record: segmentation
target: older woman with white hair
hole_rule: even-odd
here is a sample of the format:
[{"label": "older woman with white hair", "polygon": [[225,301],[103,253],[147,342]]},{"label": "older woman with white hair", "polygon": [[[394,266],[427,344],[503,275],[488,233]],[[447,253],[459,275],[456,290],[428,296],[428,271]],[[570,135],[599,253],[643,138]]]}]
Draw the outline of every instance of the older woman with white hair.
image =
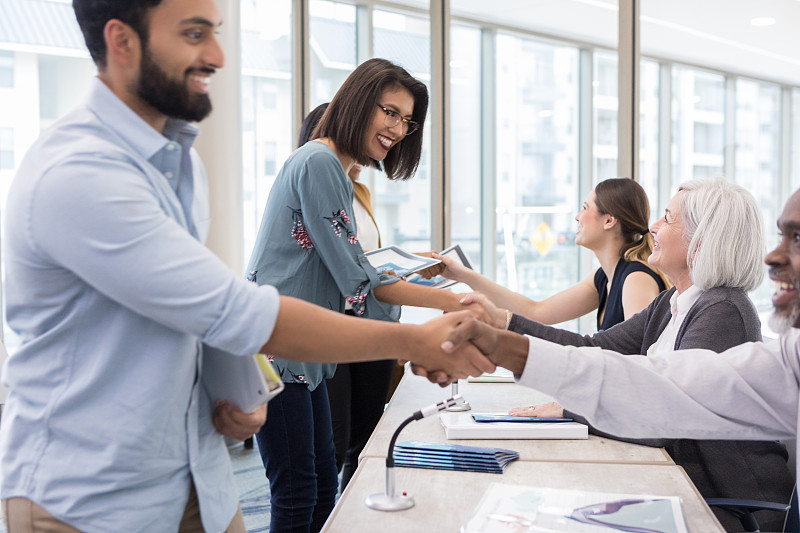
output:
[{"label": "older woman with white hair", "polygon": [[[674,349],[703,348],[720,352],[744,342],[761,340],[759,317],[747,293],[760,285],[764,275],[765,238],[760,211],[753,196],[743,188],[720,179],[688,181],[681,186],[662,217],[651,228],[656,242],[648,263],[658,268],[675,283],[673,288],[660,294],[646,309],[612,328],[586,336],[546,326],[517,315],[512,316],[507,329],[564,345],[577,346],[596,346],[621,353],[661,357]],[[632,440],[631,442],[665,447],[675,462],[683,467],[704,497],[726,497],[789,502],[794,480],[787,466],[787,451],[779,442],[682,440]],[[577,414],[565,411],[556,403],[512,410],[512,414],[547,417],[568,417],[586,422]],[[759,516],[759,523],[767,530],[781,530],[783,517],[778,512]],[[725,511],[716,510],[717,517],[729,531],[741,528],[739,521]],[[505,320],[505,310],[489,310],[498,321]],[[473,294],[468,300],[483,300],[482,296]],[[585,379],[603,379],[588,375]]]}]

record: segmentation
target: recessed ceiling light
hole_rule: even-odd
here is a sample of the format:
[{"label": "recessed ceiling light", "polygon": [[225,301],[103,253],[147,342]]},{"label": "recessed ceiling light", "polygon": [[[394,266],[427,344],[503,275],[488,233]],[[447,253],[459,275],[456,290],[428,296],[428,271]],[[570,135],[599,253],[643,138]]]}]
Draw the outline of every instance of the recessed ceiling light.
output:
[{"label": "recessed ceiling light", "polygon": [[769,17],[759,17],[751,19],[750,24],[757,27],[762,27],[774,25],[776,22],[775,18]]}]

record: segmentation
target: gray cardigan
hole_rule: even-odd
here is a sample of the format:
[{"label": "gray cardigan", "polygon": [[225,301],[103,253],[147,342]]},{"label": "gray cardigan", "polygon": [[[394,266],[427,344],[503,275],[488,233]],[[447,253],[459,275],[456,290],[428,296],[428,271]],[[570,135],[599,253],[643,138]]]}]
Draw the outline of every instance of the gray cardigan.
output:
[{"label": "gray cardigan", "polygon": [[[618,439],[641,444],[665,447],[675,462],[683,467],[704,497],[733,497],[782,502],[788,502],[794,482],[786,462],[788,456],[784,444],[772,441],[739,441],[672,439]],[[674,349],[702,348],[720,352],[745,342],[761,340],[760,323],[756,310],[745,292],[739,289],[719,287],[706,290],[690,309],[678,332]],[[656,341],[671,319],[670,297],[676,292],[674,288],[659,294],[648,307],[624,322],[590,336],[585,336],[540,324],[515,314],[509,324],[509,330],[533,336],[563,345],[580,346],[595,346],[625,354],[646,354],[649,347]],[[771,516],[763,515],[759,521],[763,530],[781,530],[783,518],[775,512]],[[740,523],[725,511],[714,511],[727,530],[740,530]],[[565,415],[586,424],[584,417],[565,411]],[[591,428],[593,433],[605,436],[614,437]]]}]

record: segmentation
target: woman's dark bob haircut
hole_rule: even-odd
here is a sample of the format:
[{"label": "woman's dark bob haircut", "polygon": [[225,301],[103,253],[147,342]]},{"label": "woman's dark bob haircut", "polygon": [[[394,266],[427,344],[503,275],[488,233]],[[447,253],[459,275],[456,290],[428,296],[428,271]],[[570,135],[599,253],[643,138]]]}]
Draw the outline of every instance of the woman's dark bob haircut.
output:
[{"label": "woman's dark bob haircut", "polygon": [[[405,69],[384,59],[376,58],[365,61],[350,74],[333,98],[312,135],[311,139],[326,138],[332,140],[339,152],[354,158],[357,163],[383,170],[387,178],[404,180],[412,177],[417,169],[421,156],[425,117],[427,113],[429,98],[426,86],[411,76]],[[384,91],[405,88],[411,93],[414,99],[414,106],[411,119],[420,125],[419,130],[405,138],[391,149],[382,163],[370,158],[366,149],[365,134],[376,112],[381,112],[377,105]]]}]

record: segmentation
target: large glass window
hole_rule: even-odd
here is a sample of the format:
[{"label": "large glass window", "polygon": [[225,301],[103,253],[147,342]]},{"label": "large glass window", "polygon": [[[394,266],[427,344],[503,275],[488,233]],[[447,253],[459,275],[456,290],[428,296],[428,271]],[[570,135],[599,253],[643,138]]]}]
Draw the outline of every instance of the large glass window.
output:
[{"label": "large glass window", "polygon": [[14,86],[14,52],[2,50],[0,50],[0,88],[9,88]]},{"label": "large glass window", "polygon": [[[753,193],[760,206],[768,239],[766,248],[771,249],[777,242],[776,232],[772,231],[781,209],[781,202],[775,202],[780,196],[779,176],[780,146],[780,88],[776,85],[756,82],[751,80],[739,79],[736,83],[736,113],[735,118],[736,130],[735,181]],[[750,295],[758,308],[771,308],[772,284],[766,279],[761,287]]]},{"label": "large glass window", "polygon": [[[380,229],[383,243],[396,245],[411,252],[431,251],[431,138],[440,133],[430,126],[430,112],[425,125],[422,157],[415,177],[406,181],[388,181],[384,176],[374,173],[372,187],[377,225]],[[402,66],[413,76],[427,84],[430,91],[430,21],[425,17],[378,9],[373,11],[373,45],[375,57],[385,58]]]},{"label": "large glass window", "polygon": [[573,219],[578,205],[578,49],[573,47],[554,45],[512,35],[500,34],[497,38],[496,98],[497,166],[496,200],[497,224],[497,282],[535,299],[540,299],[571,286],[579,280],[578,252],[574,243],[575,223]]},{"label": "large glass window", "polygon": [[310,55],[310,109],[330,100],[349,74],[357,66],[356,6],[324,0],[313,0],[310,4],[309,37]]},{"label": "large glass window", "polygon": [[14,129],[7,127],[0,127],[0,170],[10,170],[14,168]]},{"label": "large glass window", "polygon": [[800,88],[796,88],[792,90],[792,117],[791,149],[792,153],[791,160],[791,178],[790,180],[792,193],[800,187]]},{"label": "large glass window", "polygon": [[724,173],[725,117],[725,80],[722,75],[682,66],[675,65],[672,70],[672,195],[676,191],[681,182],[695,178],[720,176]]},{"label": "large glass window", "polygon": [[450,91],[451,99],[450,119],[451,175],[450,195],[451,201],[451,241],[459,243],[476,269],[481,270],[481,226],[483,214],[481,210],[482,182],[481,178],[482,162],[481,154],[482,130],[481,112],[482,104],[480,62],[474,61],[475,57],[481,57],[481,32],[479,28],[453,25],[451,29]]},{"label": "large glass window", "polygon": [[242,112],[243,206],[244,265],[249,259],[268,195],[278,171],[295,146],[292,130],[292,109],[291,0],[272,0],[268,3],[256,0],[245,0],[241,3],[242,93],[241,108]]},{"label": "large glass window", "polygon": [[606,51],[596,51],[594,55],[593,108],[593,183],[618,176],[617,162],[618,128],[618,61],[615,53]]},{"label": "large glass window", "polygon": [[655,219],[654,215],[660,211],[659,204],[659,182],[660,114],[660,65],[654,61],[643,59],[641,63],[640,80],[640,105],[639,178],[640,183],[647,193],[650,204],[651,216],[651,222]]}]

